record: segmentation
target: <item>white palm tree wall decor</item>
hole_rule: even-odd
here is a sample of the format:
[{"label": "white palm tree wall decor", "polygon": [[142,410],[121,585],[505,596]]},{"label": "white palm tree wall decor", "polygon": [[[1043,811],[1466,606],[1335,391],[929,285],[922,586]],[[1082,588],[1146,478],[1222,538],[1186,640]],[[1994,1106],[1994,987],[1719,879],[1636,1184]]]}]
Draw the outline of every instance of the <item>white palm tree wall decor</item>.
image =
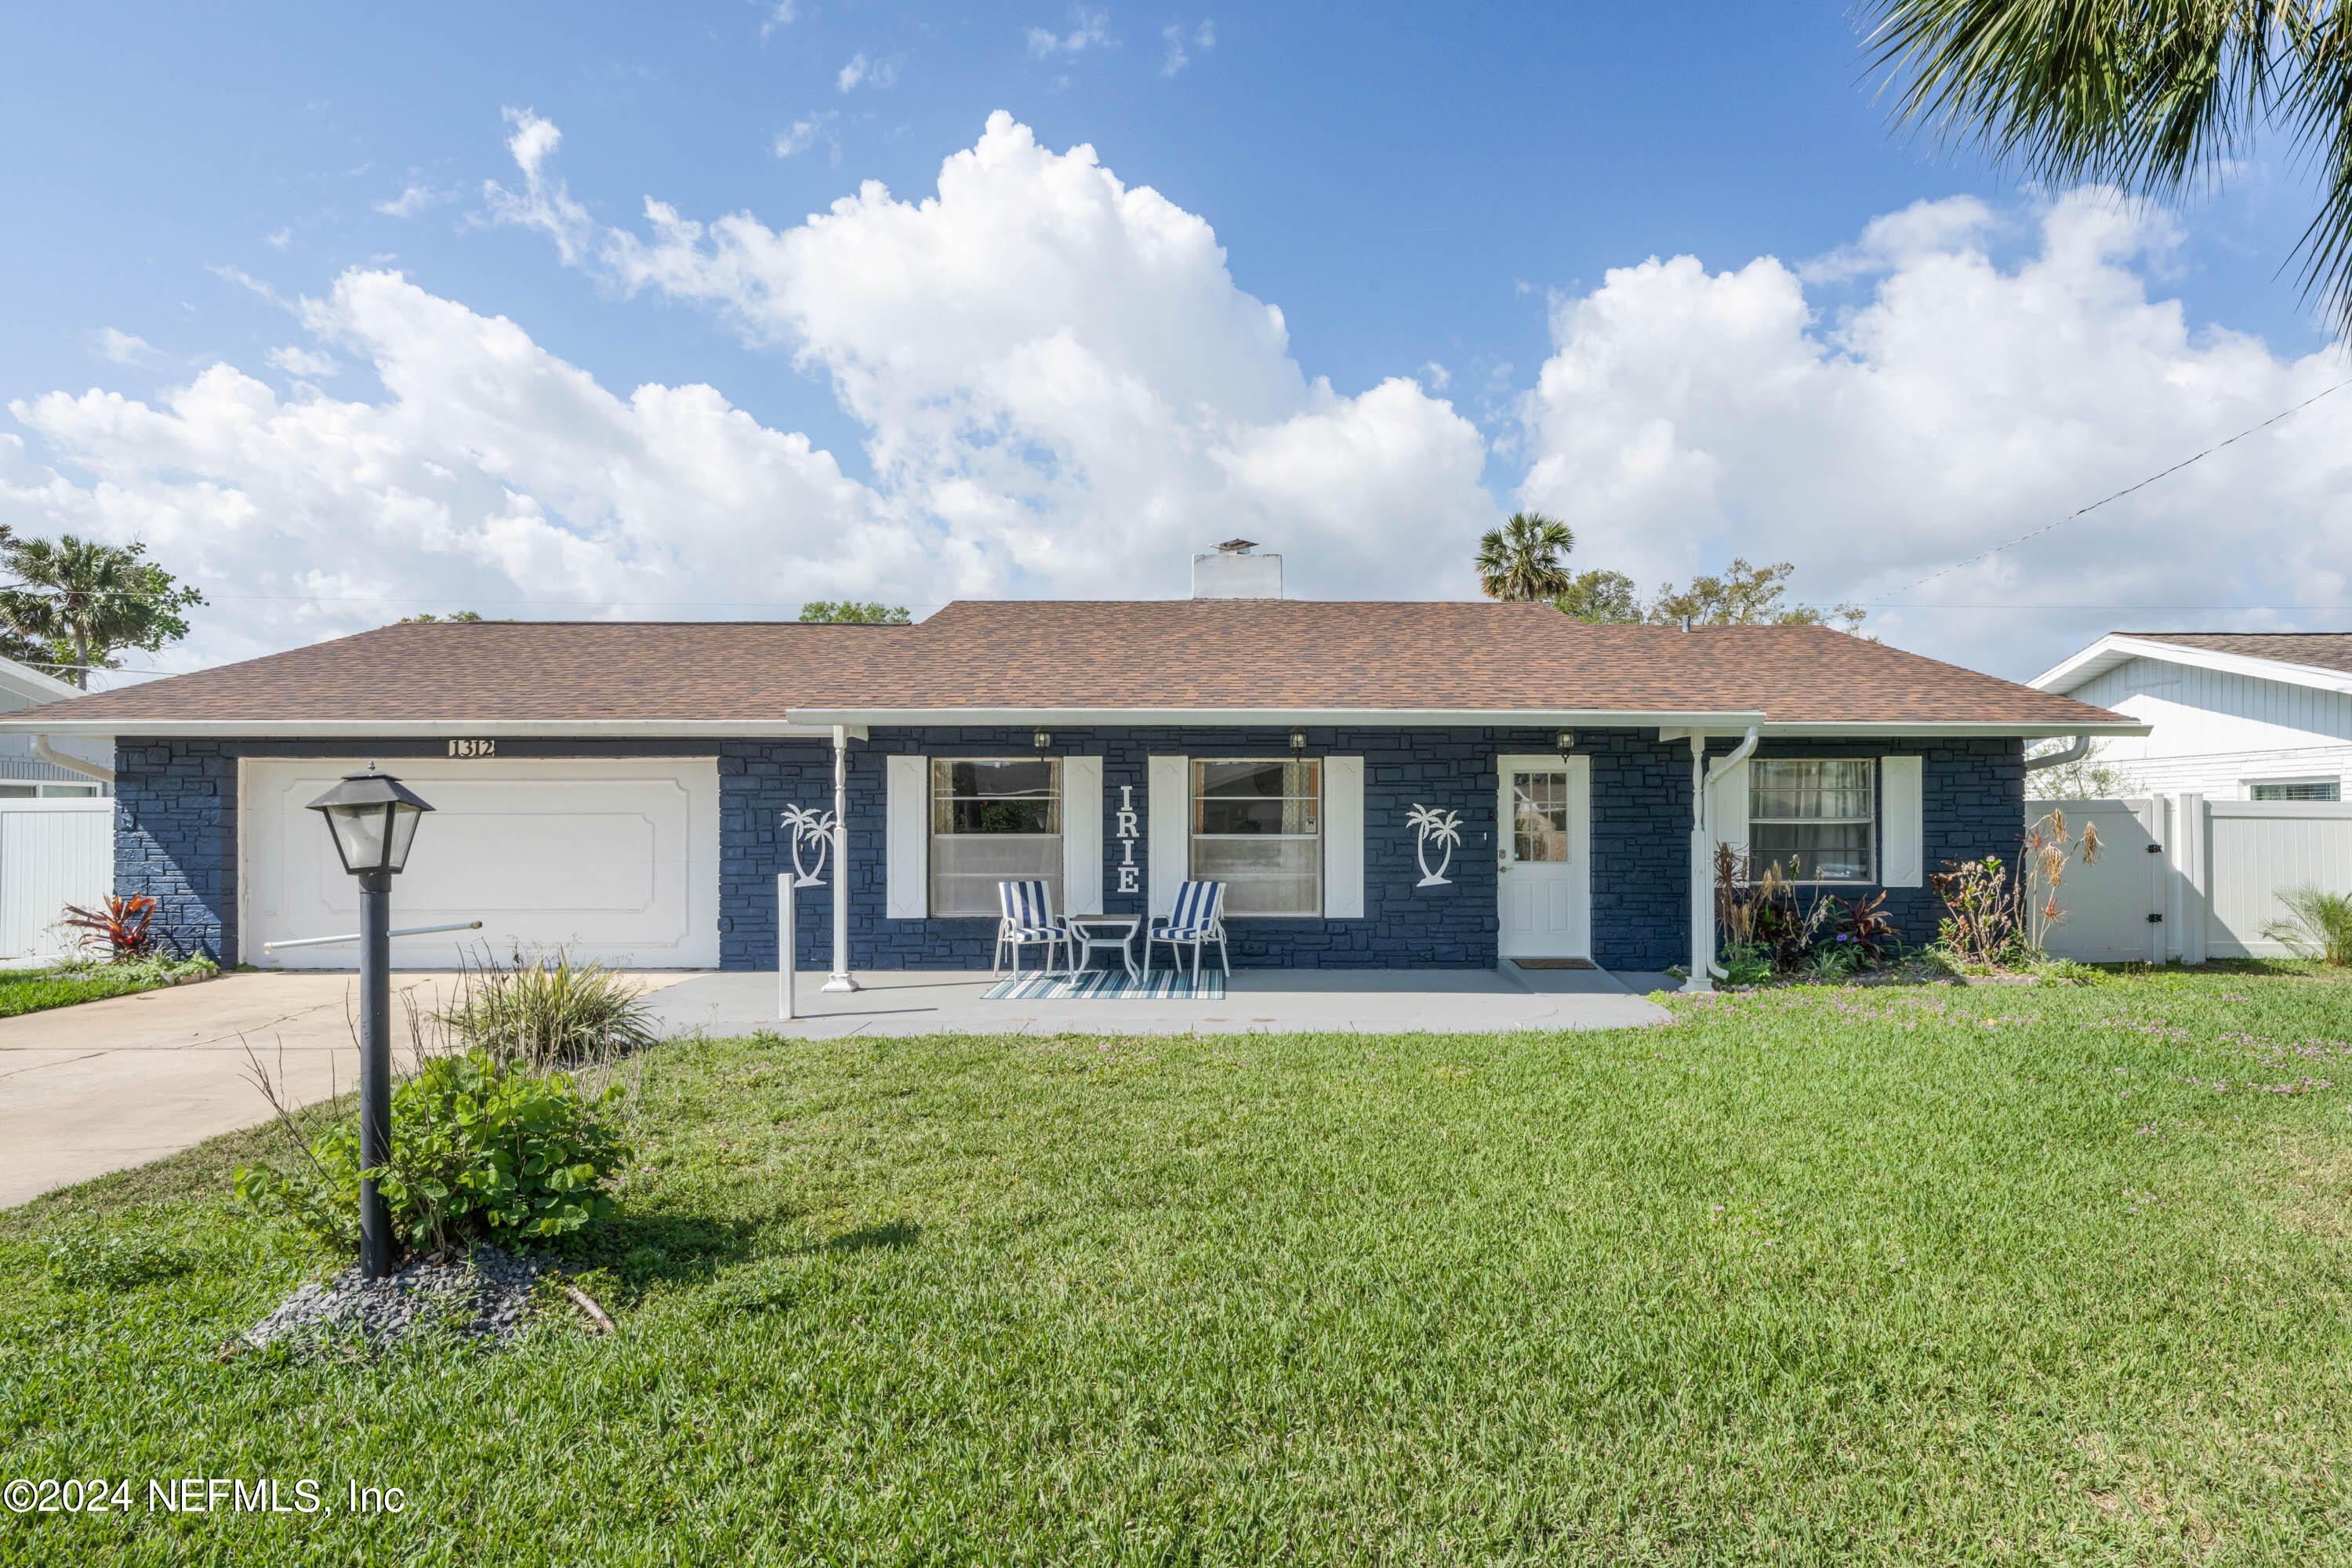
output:
[{"label": "white palm tree wall decor", "polygon": [[[1444,874],[1449,866],[1452,849],[1461,841],[1459,812],[1428,807],[1415,802],[1408,816],[1408,824],[1417,828],[1416,858],[1423,874],[1417,887],[1449,885],[1451,880]],[[1433,843],[1443,850],[1439,865],[1433,871],[1427,862],[1426,850]]]},{"label": "white palm tree wall decor", "polygon": [[[833,811],[819,812],[792,805],[781,813],[781,823],[790,833],[796,889],[821,885],[826,855],[837,825]],[[816,847],[814,867],[803,864],[803,843],[813,843]]]}]

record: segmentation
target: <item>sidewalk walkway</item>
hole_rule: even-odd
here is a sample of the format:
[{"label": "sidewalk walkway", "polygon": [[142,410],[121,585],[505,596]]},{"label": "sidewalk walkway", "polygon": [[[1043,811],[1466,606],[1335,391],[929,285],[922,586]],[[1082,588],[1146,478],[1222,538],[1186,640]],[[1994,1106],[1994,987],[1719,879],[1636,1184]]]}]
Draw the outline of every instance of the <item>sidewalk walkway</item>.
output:
[{"label": "sidewalk walkway", "polygon": [[824,994],[823,972],[798,976],[798,1023],[779,1022],[779,987],[774,972],[704,973],[667,988],[652,1000],[666,1033],[725,1037],[765,1029],[807,1037],[946,1032],[1035,1035],[1287,1032],[1471,1033],[1618,1027],[1664,1021],[1668,1015],[1645,996],[1674,983],[1662,974],[1615,974],[1603,971],[1504,971],[1409,970],[1359,971],[1235,970],[1222,1001],[1165,1000],[1071,1001],[987,1000],[982,994],[996,978],[984,971],[860,972],[856,994]]}]

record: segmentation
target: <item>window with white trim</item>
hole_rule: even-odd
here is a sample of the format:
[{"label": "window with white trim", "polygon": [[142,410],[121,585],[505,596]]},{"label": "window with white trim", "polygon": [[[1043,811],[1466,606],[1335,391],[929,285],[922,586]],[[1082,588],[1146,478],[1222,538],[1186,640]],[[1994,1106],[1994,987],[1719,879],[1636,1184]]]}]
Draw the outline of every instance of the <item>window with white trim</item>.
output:
[{"label": "window with white trim", "polygon": [[1784,875],[1801,882],[1856,882],[1871,880],[1874,859],[1875,763],[1870,759],[1757,759],[1749,761],[1750,801],[1748,847],[1751,862],[1759,874],[1767,865],[1780,865]]},{"label": "window with white trim", "polygon": [[1322,909],[1321,765],[1319,759],[1194,759],[1192,763],[1191,878],[1225,883],[1224,914],[1237,917],[1318,917]]},{"label": "window with white trim", "polygon": [[1054,758],[973,759],[934,758],[930,763],[929,913],[935,917],[996,916],[1001,912],[998,882],[1037,879],[1046,882],[1057,915],[1063,908],[1064,886],[1060,760]]},{"label": "window with white trim", "polygon": [[2338,802],[2342,799],[2340,778],[2249,781],[2249,799],[2257,802]]}]

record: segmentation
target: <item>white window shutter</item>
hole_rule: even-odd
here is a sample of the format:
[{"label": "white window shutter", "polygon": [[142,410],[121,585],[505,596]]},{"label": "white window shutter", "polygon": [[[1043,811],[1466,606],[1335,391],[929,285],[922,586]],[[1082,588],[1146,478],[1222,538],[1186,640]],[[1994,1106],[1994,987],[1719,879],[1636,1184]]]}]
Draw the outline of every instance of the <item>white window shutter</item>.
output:
[{"label": "white window shutter", "polygon": [[[1709,787],[1707,815],[1709,830],[1713,844],[1731,847],[1735,853],[1743,856],[1748,854],[1750,821],[1750,785],[1748,763],[1745,762],[1715,773]],[[1709,762],[1711,771],[1717,763]]]},{"label": "white window shutter", "polygon": [[890,755],[886,758],[886,914],[892,920],[921,920],[928,916],[929,761],[921,756]]},{"label": "white window shutter", "polygon": [[1190,764],[1187,756],[1150,756],[1147,773],[1149,910],[1152,916],[1165,916],[1173,912],[1178,888],[1189,876]]},{"label": "white window shutter", "polygon": [[1324,915],[1326,919],[1360,919],[1364,917],[1364,857],[1363,759],[1360,756],[1328,756],[1323,759]]},{"label": "white window shutter", "polygon": [[1062,759],[1062,828],[1064,844],[1064,914],[1096,915],[1103,913],[1103,759],[1098,756],[1066,756]]},{"label": "white window shutter", "polygon": [[1923,759],[1919,756],[1887,755],[1881,759],[1881,882],[1883,886],[1914,888],[1924,885],[1924,809]]}]

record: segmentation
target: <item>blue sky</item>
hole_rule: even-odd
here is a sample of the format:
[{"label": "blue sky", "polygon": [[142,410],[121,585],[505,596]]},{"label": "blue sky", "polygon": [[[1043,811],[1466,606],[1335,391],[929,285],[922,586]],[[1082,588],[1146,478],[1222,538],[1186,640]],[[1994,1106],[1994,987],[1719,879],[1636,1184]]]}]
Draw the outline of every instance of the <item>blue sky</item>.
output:
[{"label": "blue sky", "polygon": [[[0,26],[17,71],[0,109],[15,244],[0,248],[0,395],[22,456],[0,472],[0,513],[22,531],[139,533],[216,597],[184,662],[236,656],[460,603],[498,614],[761,614],[838,591],[929,605],[960,593],[1178,594],[1189,549],[1242,528],[1288,552],[1300,592],[1396,596],[1467,593],[1467,544],[1496,511],[1538,503],[1579,526],[1578,562],[1662,579],[1748,556],[1795,559],[1811,596],[1888,598],[1874,622],[1892,641],[2021,676],[2110,624],[2347,625],[2332,612],[2136,607],[2342,604],[2340,429],[2325,407],[2195,485],[1903,597],[1911,580],[2082,504],[2326,384],[2333,353],[2283,264],[2306,215],[2305,182],[2258,155],[2211,197],[2167,215],[2021,187],[2015,176],[1889,133],[1846,13],[1748,6],[1174,8],[724,3],[638,6],[16,8]],[[922,230],[946,159],[987,146],[1013,163]],[[648,196],[695,225],[748,212],[767,237],[740,251],[657,233]],[[564,479],[601,440],[647,443],[634,473],[600,490]],[[819,235],[803,223],[871,180],[895,197]],[[1066,324],[1021,274],[1101,282]],[[744,475],[793,472],[772,493],[690,455],[740,437]],[[1107,427],[1085,421],[1116,386],[1156,409]],[[645,385],[717,395],[658,417],[630,395]],[[1152,248],[1182,230],[1223,248],[1162,266]],[[222,408],[270,431],[266,461],[248,435],[215,444]],[[1075,199],[1112,228],[1075,242],[1058,226]],[[714,520],[733,500],[775,530],[771,570],[766,535]],[[544,126],[538,186],[518,162],[530,126]],[[562,408],[518,389],[578,374]],[[971,343],[908,369],[967,327]],[[1119,206],[1147,186],[1165,211]]]}]

